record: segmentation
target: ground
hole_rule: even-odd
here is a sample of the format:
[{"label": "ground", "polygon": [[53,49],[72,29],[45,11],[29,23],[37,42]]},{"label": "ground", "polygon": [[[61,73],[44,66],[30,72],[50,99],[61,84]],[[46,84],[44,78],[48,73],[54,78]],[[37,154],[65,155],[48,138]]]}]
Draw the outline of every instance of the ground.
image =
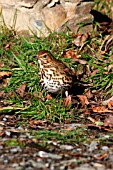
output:
[{"label": "ground", "polygon": [[[75,35],[71,32],[58,34],[54,33],[50,33],[49,37],[40,38],[35,35],[32,36],[20,35],[13,29],[9,30],[5,25],[1,27],[0,40],[0,120],[0,169],[13,170],[28,170],[41,169],[45,170],[68,169],[85,170],[89,169],[94,170],[108,170],[113,169],[113,116],[113,68],[112,29],[112,20],[109,12],[110,5],[103,1],[101,3],[97,2],[95,4],[95,9],[110,17],[105,22],[93,21],[94,31],[89,34],[85,33]],[[38,77],[38,62],[35,57],[37,52],[42,49],[50,50],[54,57],[64,62],[75,71],[80,88],[73,89],[67,98],[66,98],[60,94],[56,96],[50,96],[40,84]]]}]

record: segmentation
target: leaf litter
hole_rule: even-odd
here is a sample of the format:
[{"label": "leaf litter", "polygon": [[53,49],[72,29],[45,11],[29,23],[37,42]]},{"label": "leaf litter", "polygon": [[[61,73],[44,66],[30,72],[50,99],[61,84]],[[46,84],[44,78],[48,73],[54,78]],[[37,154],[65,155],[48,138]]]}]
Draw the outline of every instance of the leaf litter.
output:
[{"label": "leaf litter", "polygon": [[[16,169],[27,169],[28,167],[32,169],[37,169],[38,166],[41,169],[59,169],[60,166],[63,169],[75,169],[84,167],[87,169],[113,169],[113,160],[112,156],[113,152],[113,136],[111,132],[113,132],[113,101],[111,95],[108,100],[104,100],[104,94],[101,99],[100,95],[103,91],[103,90],[99,93],[95,86],[90,88],[86,86],[84,94],[80,94],[76,96],[69,95],[61,100],[57,96],[54,103],[54,97],[53,97],[46,93],[40,88],[39,91],[32,92],[32,85],[27,81],[23,81],[19,82],[15,79],[18,83],[14,90],[10,87],[9,93],[4,89],[8,87],[9,81],[9,77],[13,75],[16,70],[22,71],[21,70],[22,69],[14,67],[11,72],[9,71],[0,71],[0,84],[2,91],[0,91],[0,147],[2,156],[0,159],[0,169],[5,169],[9,168]],[[91,51],[95,38],[88,34],[81,34],[73,36],[73,40],[70,42],[75,46],[62,51],[64,59],[72,59],[70,64],[80,65],[77,76],[83,80],[88,79],[89,75],[92,77],[88,83],[93,84],[93,78],[97,75],[101,76],[102,67],[104,66],[102,74],[108,76],[112,71],[112,64],[106,65],[106,61],[104,58],[111,48],[112,36],[106,37],[99,49],[99,54],[95,54],[96,46],[94,46],[94,50]],[[56,108],[56,103],[60,104],[61,103],[66,112],[68,112],[69,117],[62,117],[64,111],[61,111],[61,114],[55,113],[57,117],[53,120],[49,114],[51,112],[50,107]],[[25,113],[32,113],[34,110],[26,110],[34,104],[34,108],[38,108],[40,105],[46,108],[46,114],[42,107],[42,112],[37,110],[36,114],[40,116],[42,113],[49,119],[43,120],[31,115],[25,117]],[[92,54],[92,58],[95,58],[94,65],[89,65],[92,64],[81,55],[80,52],[86,53],[88,49],[88,54]],[[6,43],[5,48],[6,52],[13,48],[13,44]],[[87,42],[92,37],[92,45],[87,46]],[[16,56],[14,61],[11,58],[11,61],[16,62],[21,60]],[[25,75],[26,67],[20,63],[23,69],[23,71]],[[33,63],[33,68],[37,64],[31,61],[27,63]],[[74,52],[76,48],[79,48],[78,53]],[[15,65],[13,64],[9,66],[10,70]],[[110,55],[109,60],[112,60],[112,55]],[[2,60],[2,68],[5,65]],[[33,75],[35,75],[35,71],[33,69]],[[22,104],[18,105],[18,100]],[[50,106],[49,101],[53,102]],[[98,63],[100,60],[104,63]],[[14,55],[18,54],[18,50]],[[36,105],[34,101],[38,101]],[[63,124],[59,119],[63,120]],[[64,42],[66,40],[62,37]],[[13,101],[15,97],[16,101]],[[97,66],[99,64],[99,69]]]}]

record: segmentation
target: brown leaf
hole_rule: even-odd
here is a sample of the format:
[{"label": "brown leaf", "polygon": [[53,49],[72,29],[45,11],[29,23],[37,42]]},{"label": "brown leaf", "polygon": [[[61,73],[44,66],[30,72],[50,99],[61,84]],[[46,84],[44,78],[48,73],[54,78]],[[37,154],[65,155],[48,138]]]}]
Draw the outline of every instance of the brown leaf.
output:
[{"label": "brown leaf", "polygon": [[37,120],[30,120],[29,123],[31,128],[37,128],[39,126],[45,126],[45,122],[47,121]]},{"label": "brown leaf", "polygon": [[4,94],[4,91],[1,91],[0,94],[1,99],[2,98]]},{"label": "brown leaf", "polygon": [[20,96],[21,97],[23,98],[25,93],[26,86],[26,82],[25,82],[21,85],[20,86],[16,91]]},{"label": "brown leaf", "polygon": [[11,127],[10,132],[16,133],[20,133],[21,131],[21,133],[25,132],[29,132],[26,128],[25,130],[23,129],[16,129],[12,128]]},{"label": "brown leaf", "polygon": [[14,92],[12,91],[10,91],[9,95],[10,93],[10,97],[14,98],[15,96]]},{"label": "brown leaf", "polygon": [[104,126],[106,126],[113,127],[113,115],[109,115],[109,117],[107,117],[104,121]]},{"label": "brown leaf", "polygon": [[0,68],[4,66],[4,63],[1,62],[0,64]]},{"label": "brown leaf", "polygon": [[89,116],[87,119],[94,123],[97,121],[93,118]]},{"label": "brown leaf", "polygon": [[1,80],[4,76],[8,77],[13,73],[9,72],[0,72],[0,78]]},{"label": "brown leaf", "polygon": [[5,135],[5,131],[3,130],[4,131],[0,131],[0,137],[3,137]]},{"label": "brown leaf", "polygon": [[111,101],[113,101],[113,96],[111,97],[110,98],[106,100],[101,102],[103,105],[109,105],[107,104]]},{"label": "brown leaf", "polygon": [[113,109],[113,100],[110,100],[108,103],[108,107],[109,109]]},{"label": "brown leaf", "polygon": [[11,49],[10,48],[11,44],[9,43],[8,42],[5,46],[5,50]]},{"label": "brown leaf", "polygon": [[36,98],[37,98],[43,102],[45,100],[43,94],[40,92],[36,92],[32,95]]},{"label": "brown leaf", "polygon": [[2,82],[2,86],[5,87],[6,87],[9,82],[9,78],[8,77],[13,73],[9,72],[0,72],[0,79]]},{"label": "brown leaf", "polygon": [[87,104],[88,106],[89,102],[86,96],[82,95],[77,95],[81,102],[83,109]]},{"label": "brown leaf", "polygon": [[69,95],[64,99],[63,103],[64,107],[66,107],[70,105],[71,103],[71,99],[72,99],[71,95]]},{"label": "brown leaf", "polygon": [[66,50],[68,51],[64,51],[63,54],[65,58],[68,58],[77,59],[78,57],[75,53],[74,51]]},{"label": "brown leaf", "polygon": [[93,95],[89,89],[86,93],[85,91],[85,93],[88,99],[90,99],[94,96]]},{"label": "brown leaf", "polygon": [[107,109],[106,106],[96,106],[92,105],[92,111],[94,112],[101,113],[108,112],[112,112],[112,111]]},{"label": "brown leaf", "polygon": [[76,45],[78,47],[83,47],[85,43],[86,40],[88,39],[89,35],[90,34],[87,33],[83,34],[78,34],[75,39],[75,40],[72,41],[72,43]]},{"label": "brown leaf", "polygon": [[79,59],[75,59],[73,60],[83,65],[86,65],[87,63],[87,61]]},{"label": "brown leaf", "polygon": [[90,116],[87,118],[87,119],[96,124],[96,126],[100,128],[104,123],[102,121],[98,120],[96,120]]},{"label": "brown leaf", "polygon": [[91,77],[92,76],[100,72],[100,69],[99,68],[95,70],[91,73]]},{"label": "brown leaf", "polygon": [[96,160],[100,160],[108,157],[108,154],[106,153],[102,155],[94,158],[98,159]]},{"label": "brown leaf", "polygon": [[108,73],[112,68],[113,70],[113,64],[110,64],[108,67]]},{"label": "brown leaf", "polygon": [[49,94],[47,94],[46,97],[46,99],[51,100],[52,100],[52,96]]},{"label": "brown leaf", "polygon": [[94,124],[87,124],[88,127],[92,127],[100,129],[102,129],[102,127]]}]

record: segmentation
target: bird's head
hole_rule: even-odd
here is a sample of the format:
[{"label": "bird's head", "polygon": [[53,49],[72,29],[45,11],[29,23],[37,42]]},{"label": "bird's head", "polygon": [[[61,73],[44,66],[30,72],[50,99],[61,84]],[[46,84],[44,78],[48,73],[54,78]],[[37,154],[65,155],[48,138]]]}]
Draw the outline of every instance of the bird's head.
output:
[{"label": "bird's head", "polygon": [[50,52],[46,50],[40,50],[37,54],[37,58],[40,66],[42,64],[47,64],[52,62],[54,59]]}]

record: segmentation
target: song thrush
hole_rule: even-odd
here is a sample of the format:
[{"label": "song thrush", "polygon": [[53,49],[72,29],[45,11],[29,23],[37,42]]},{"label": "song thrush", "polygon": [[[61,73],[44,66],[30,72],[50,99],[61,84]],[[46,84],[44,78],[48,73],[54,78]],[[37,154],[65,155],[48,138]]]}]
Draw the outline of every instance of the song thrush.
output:
[{"label": "song thrush", "polygon": [[63,62],[59,60],[54,58],[53,56],[49,51],[45,50],[40,50],[37,55],[37,57],[39,64],[39,78],[42,85],[47,91],[51,93],[58,94],[59,92],[63,93],[67,91],[68,91],[68,89],[72,87],[73,83],[73,81],[76,81],[76,79],[74,71],[70,68],[66,66]]}]

